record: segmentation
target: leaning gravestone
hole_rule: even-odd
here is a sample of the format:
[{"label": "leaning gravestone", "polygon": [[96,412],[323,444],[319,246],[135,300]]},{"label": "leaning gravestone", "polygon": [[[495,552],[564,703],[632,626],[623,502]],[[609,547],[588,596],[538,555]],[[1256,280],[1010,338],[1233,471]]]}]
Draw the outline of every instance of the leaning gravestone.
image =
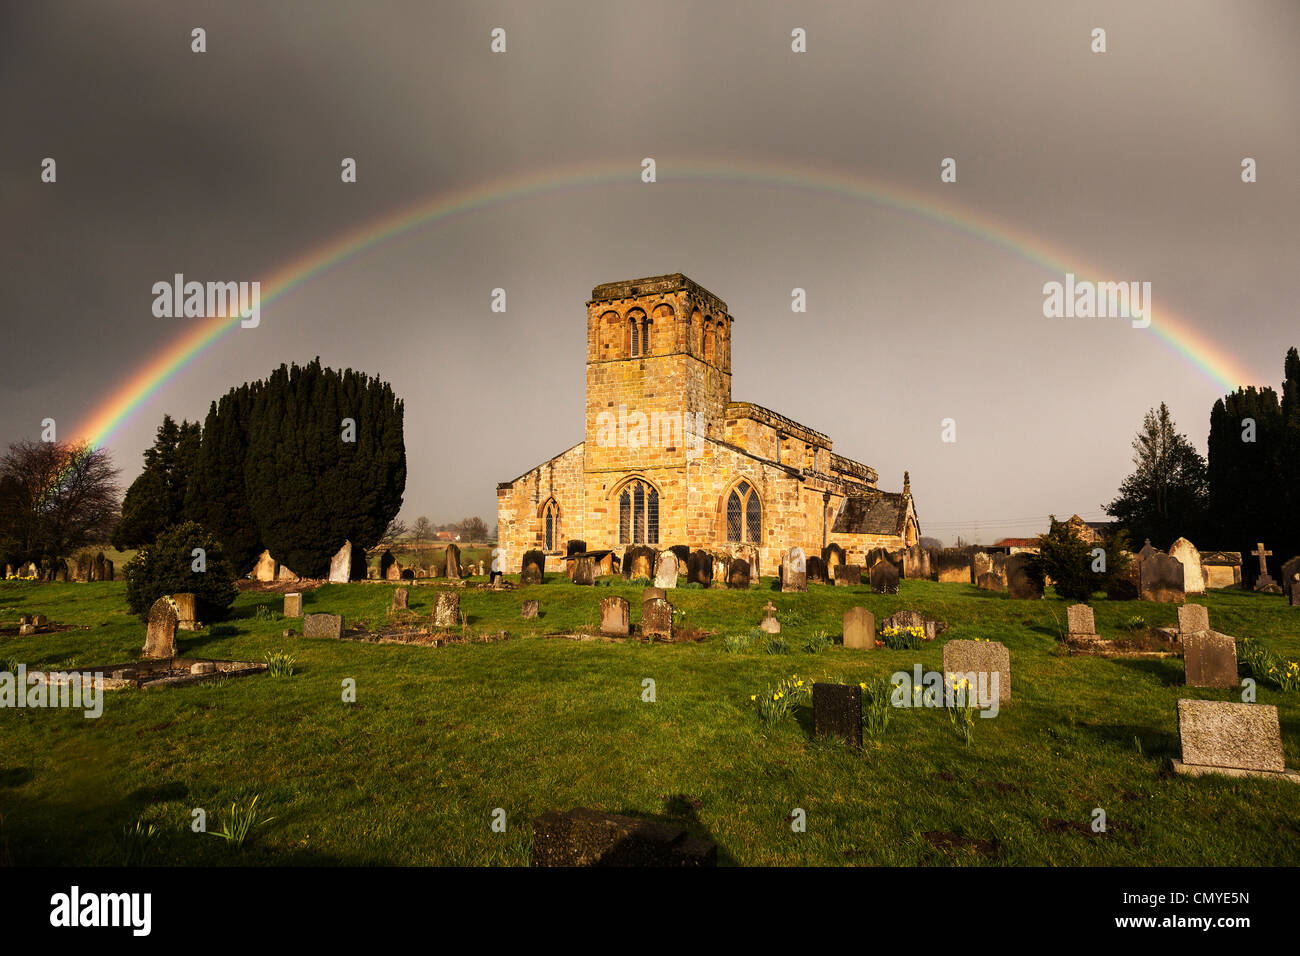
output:
[{"label": "leaning gravestone", "polygon": [[1087,604],[1076,604],[1067,608],[1067,638],[1089,638],[1096,637],[1094,610]]},{"label": "leaning gravestone", "polygon": [[630,630],[629,603],[626,599],[616,596],[612,596],[601,600],[601,621],[600,628],[602,633],[620,636],[627,636]]},{"label": "leaning gravestone", "polygon": [[[397,580],[398,577],[392,575],[392,569],[397,565],[397,561],[390,550],[386,549],[381,555],[379,563],[379,578],[383,580]],[[400,567],[398,572],[400,575]]]},{"label": "leaning gravestone", "polygon": [[653,598],[642,605],[641,630],[641,636],[650,639],[657,637],[667,640],[671,639],[673,607],[667,600],[659,598]]},{"label": "leaning gravestone", "polygon": [[1176,773],[1198,776],[1214,773],[1240,777],[1251,776],[1270,777],[1300,783],[1300,774],[1286,769],[1277,707],[1270,705],[1187,699],[1178,700],[1177,711],[1182,760],[1172,762]]},{"label": "leaning gravestone", "polygon": [[538,618],[539,610],[539,601],[535,599],[523,601],[521,611],[522,619],[534,619]]},{"label": "leaning gravestone", "polygon": [[1201,630],[1183,634],[1185,674],[1186,686],[1223,688],[1230,689],[1238,686],[1236,645],[1233,637],[1210,630]]},{"label": "leaning gravestone", "polygon": [[283,616],[287,618],[294,618],[301,617],[303,613],[303,595],[299,592],[293,592],[284,594]]},{"label": "leaning gravestone", "polygon": [[445,553],[445,576],[451,580],[459,580],[462,576],[459,547],[453,543],[448,543]]},{"label": "leaning gravestone", "polygon": [[408,597],[409,593],[407,588],[395,588],[393,594],[391,607],[391,611],[408,610]]},{"label": "leaning gravestone", "polygon": [[177,615],[177,629],[193,631],[198,629],[196,596],[192,593],[171,594],[171,599]]},{"label": "leaning gravestone", "polygon": [[733,589],[747,589],[750,585],[750,565],[748,561],[742,558],[734,558],[730,562],[727,578],[727,587]]},{"label": "leaning gravestone", "polygon": [[274,581],[277,569],[277,563],[268,550],[264,550],[259,556],[252,573],[254,580],[265,583]]},{"label": "leaning gravestone", "polygon": [[143,649],[143,657],[153,659],[162,659],[176,657],[176,632],[178,620],[175,608],[169,598],[161,597],[154,602],[148,616],[146,639]]},{"label": "leaning gravestone", "polygon": [[871,567],[869,575],[872,593],[878,594],[895,595],[899,593],[899,568],[888,560],[881,560]]},{"label": "leaning gravestone", "polygon": [[521,566],[521,585],[534,585],[543,583],[544,577],[545,554],[539,550],[529,550],[523,554]]},{"label": "leaning gravestone", "polygon": [[1185,538],[1180,537],[1171,546],[1169,552],[1170,556],[1180,561],[1183,568],[1183,589],[1185,594],[1204,594],[1206,590],[1206,578],[1199,552],[1192,543]]},{"label": "leaning gravestone", "polygon": [[654,583],[655,587],[663,589],[676,589],[679,568],[677,556],[670,550],[664,550],[658,557]]},{"label": "leaning gravestone", "polygon": [[328,583],[348,583],[351,578],[352,545],[350,541],[345,541],[342,547],[331,559],[328,575]]},{"label": "leaning gravestone", "polygon": [[[1001,642],[968,640],[949,640],[942,647],[943,670],[945,674],[971,675],[988,674],[988,687],[992,687],[993,674],[997,675],[999,701],[1011,700],[1011,679],[1009,651]],[[978,676],[970,680],[973,687],[979,687]]]},{"label": "leaning gravestone", "polygon": [[582,556],[575,559],[572,580],[575,585],[586,586],[594,586],[594,564],[592,558],[587,556]]},{"label": "leaning gravestone", "polygon": [[343,616],[324,613],[307,613],[303,619],[303,638],[318,638],[341,639],[343,633],[344,623]]},{"label": "leaning gravestone", "polygon": [[576,808],[566,813],[548,812],[534,820],[531,859],[532,867],[696,867],[717,866],[717,848],[715,843],[691,838],[683,828],[675,824],[610,814],[587,808]]},{"label": "leaning gravestone", "polygon": [[834,566],[835,585],[843,587],[846,586],[857,586],[861,585],[861,579],[862,567],[858,565],[839,564]]},{"label": "leaning gravestone", "polygon": [[812,687],[812,695],[814,723],[814,733],[816,737],[836,736],[843,739],[856,748],[862,748],[862,715],[861,688],[855,684],[840,684],[815,682]]},{"label": "leaning gravestone", "polygon": [[865,607],[851,607],[843,613],[843,646],[846,648],[871,650],[876,648],[876,623],[874,614]]},{"label": "leaning gravestone", "polygon": [[440,591],[437,596],[434,613],[433,622],[435,627],[444,628],[454,627],[460,624],[459,592],[453,591]]},{"label": "leaning gravestone", "polygon": [[711,585],[713,577],[713,556],[699,549],[690,553],[688,560],[687,578],[689,583],[694,583],[706,588]]},{"label": "leaning gravestone", "polygon": [[1027,554],[1019,553],[1011,556],[1005,564],[1008,594],[1011,599],[1037,600],[1043,598],[1044,594],[1042,582],[1029,573],[1030,558]]},{"label": "leaning gravestone", "polygon": [[1155,552],[1142,561],[1140,567],[1140,600],[1165,603],[1181,603],[1185,600],[1183,567],[1180,561],[1162,552]]},{"label": "leaning gravestone", "polygon": [[1194,604],[1184,604],[1178,608],[1178,628],[1180,635],[1209,630],[1208,608],[1204,605]]},{"label": "leaning gravestone", "polygon": [[802,548],[794,547],[783,553],[781,561],[781,591],[786,592],[805,592],[807,588],[806,557]]},{"label": "leaning gravestone", "polygon": [[826,565],[824,561],[818,556],[808,556],[805,563],[806,575],[806,581],[810,584],[827,584],[828,580]]}]

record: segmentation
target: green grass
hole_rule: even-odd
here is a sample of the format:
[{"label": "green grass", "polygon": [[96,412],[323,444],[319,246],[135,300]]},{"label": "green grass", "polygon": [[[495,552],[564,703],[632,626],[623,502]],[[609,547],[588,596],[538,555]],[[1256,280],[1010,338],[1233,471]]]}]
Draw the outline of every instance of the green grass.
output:
[{"label": "green grass", "polygon": [[[68,710],[0,710],[0,857],[23,864],[119,864],[125,829],[156,824],[148,864],[527,864],[533,816],[575,806],[675,819],[718,843],[720,862],[737,864],[1300,865],[1300,788],[1280,782],[1170,776],[1169,759],[1178,756],[1174,702],[1181,696],[1236,700],[1229,692],[1185,688],[1180,659],[1123,661],[1059,656],[1066,601],[1018,602],[967,586],[906,581],[899,596],[815,585],[804,595],[770,591],[677,590],[670,596],[688,626],[716,632],[702,643],[662,645],[571,641],[540,636],[598,624],[601,597],[627,596],[638,621],[640,589],[617,583],[581,589],[550,573],[546,584],[506,593],[462,591],[461,606],[474,633],[510,632],[512,640],[431,648],[281,637],[285,622],[256,609],[282,607],[279,594],[243,592],[231,620],[179,638],[183,655],[260,661],[279,650],[295,656],[291,677],[257,676],[166,690],[112,692],[97,721]],[[883,735],[860,752],[812,738],[808,707],[771,726],[760,720],[750,697],[787,676],[860,682],[912,668],[939,669],[945,639],[1000,639],[1011,649],[1014,699],[994,720],[977,719],[967,748],[943,710],[893,710]],[[90,629],[0,640],[0,660],[45,667],[121,662],[138,657],[145,627],[125,611],[123,583],[42,584],[0,583],[0,623],[31,612]],[[863,603],[881,617],[906,606],[949,622],[949,632],[917,651],[802,650],[819,631],[839,636],[842,612]],[[1206,599],[1215,629],[1258,640],[1283,658],[1300,659],[1300,614],[1275,597],[1217,591]],[[392,584],[325,585],[304,595],[305,610],[343,612],[348,623],[385,621]],[[193,809],[205,809],[209,829],[252,798],[269,822],[241,847],[192,831]],[[1154,627],[1177,623],[1173,605],[1096,602],[1097,630],[1111,636],[1136,613]],[[1258,700],[1279,706],[1289,765],[1300,766],[1300,696],[1261,686]],[[766,639],[728,653],[724,638],[752,631],[772,600],[790,653],[766,654]],[[427,618],[437,587],[410,586],[410,607]],[[1087,825],[1097,806],[1106,811],[1109,832],[1094,836]],[[787,819],[796,807],[807,812],[807,833],[792,833]],[[523,599],[540,599],[540,619],[520,620]],[[346,678],[356,680],[357,703],[340,700]],[[506,833],[492,832],[492,812],[507,813]],[[644,679],[655,680],[656,702],[642,703]]]}]

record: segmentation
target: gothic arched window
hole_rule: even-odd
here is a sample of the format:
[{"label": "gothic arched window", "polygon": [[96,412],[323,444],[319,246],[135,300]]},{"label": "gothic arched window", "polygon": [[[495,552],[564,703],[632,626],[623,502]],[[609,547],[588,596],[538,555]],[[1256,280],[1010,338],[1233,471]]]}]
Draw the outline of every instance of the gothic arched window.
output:
[{"label": "gothic arched window", "polygon": [[560,515],[559,508],[553,498],[545,505],[543,513],[543,537],[544,551],[554,551],[560,538],[559,521]]},{"label": "gothic arched window", "polygon": [[757,491],[746,481],[742,481],[730,493],[727,500],[727,541],[733,543],[761,543],[761,502]]},{"label": "gothic arched window", "polygon": [[625,486],[619,496],[619,544],[657,544],[659,540],[659,495],[657,489],[638,478]]}]

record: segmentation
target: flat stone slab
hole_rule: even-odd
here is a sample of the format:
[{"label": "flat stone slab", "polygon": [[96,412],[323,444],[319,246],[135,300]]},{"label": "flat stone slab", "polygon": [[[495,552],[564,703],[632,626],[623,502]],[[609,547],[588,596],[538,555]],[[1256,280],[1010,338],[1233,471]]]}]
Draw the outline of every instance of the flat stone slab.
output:
[{"label": "flat stone slab", "polygon": [[[1188,699],[1180,699],[1176,705],[1183,766],[1205,768],[1200,771],[1224,769],[1273,773],[1281,776],[1286,770],[1277,707],[1270,705]],[[1198,772],[1187,769],[1178,772],[1191,773]]]},{"label": "flat stone slab", "polygon": [[[949,640],[944,644],[942,653],[944,674],[989,674],[998,673],[998,697],[1000,702],[1011,700],[1011,674],[1008,648],[1000,642],[967,640]],[[978,687],[978,679],[971,682]]]},{"label": "flat stone slab", "polygon": [[178,657],[102,665],[80,666],[62,671],[28,671],[29,681],[55,686],[65,683],[72,675],[102,674],[104,690],[134,689],[153,689],[186,685],[224,678],[246,676],[267,671],[267,665],[262,662],[213,660]]},{"label": "flat stone slab", "polygon": [[303,638],[324,638],[339,639],[343,636],[344,622],[343,616],[323,613],[308,613],[303,616]]},{"label": "flat stone slab", "polygon": [[576,808],[565,813],[554,811],[534,819],[531,865],[535,867],[620,866],[686,867],[717,866],[717,847],[715,843],[690,837],[685,829],[675,824],[611,814],[587,808]]}]

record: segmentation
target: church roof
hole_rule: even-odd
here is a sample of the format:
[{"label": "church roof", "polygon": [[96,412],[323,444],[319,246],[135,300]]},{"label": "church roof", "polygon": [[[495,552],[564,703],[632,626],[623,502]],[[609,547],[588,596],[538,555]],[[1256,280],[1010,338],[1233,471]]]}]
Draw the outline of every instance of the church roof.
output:
[{"label": "church roof", "polygon": [[907,514],[907,497],[900,493],[881,492],[868,496],[852,496],[845,498],[832,528],[832,533],[855,534],[884,534],[891,535],[903,533]]}]

